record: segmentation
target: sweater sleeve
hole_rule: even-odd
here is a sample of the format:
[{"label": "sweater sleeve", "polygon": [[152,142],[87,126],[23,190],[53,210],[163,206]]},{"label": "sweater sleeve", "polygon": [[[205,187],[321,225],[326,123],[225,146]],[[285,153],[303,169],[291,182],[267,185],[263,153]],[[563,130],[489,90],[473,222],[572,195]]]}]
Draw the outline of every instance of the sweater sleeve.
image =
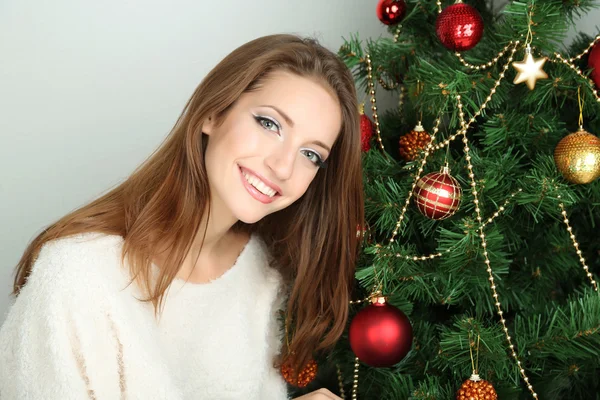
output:
[{"label": "sweater sleeve", "polygon": [[97,400],[121,398],[117,349],[118,338],[112,334],[110,317],[98,299],[98,288],[89,287],[88,282],[80,280],[77,271],[73,272],[72,264],[83,261],[54,246],[46,246],[41,251],[26,285],[22,289],[0,330],[0,398],[4,400],[49,400],[92,399]]}]

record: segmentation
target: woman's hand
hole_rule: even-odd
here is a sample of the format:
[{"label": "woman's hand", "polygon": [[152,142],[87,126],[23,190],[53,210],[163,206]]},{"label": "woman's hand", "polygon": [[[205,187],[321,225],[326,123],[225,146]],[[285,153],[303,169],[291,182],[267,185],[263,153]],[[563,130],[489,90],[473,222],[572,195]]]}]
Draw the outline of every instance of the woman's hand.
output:
[{"label": "woman's hand", "polygon": [[342,400],[341,398],[335,395],[327,389],[322,388],[315,391],[309,393],[300,397],[295,398],[294,400]]}]

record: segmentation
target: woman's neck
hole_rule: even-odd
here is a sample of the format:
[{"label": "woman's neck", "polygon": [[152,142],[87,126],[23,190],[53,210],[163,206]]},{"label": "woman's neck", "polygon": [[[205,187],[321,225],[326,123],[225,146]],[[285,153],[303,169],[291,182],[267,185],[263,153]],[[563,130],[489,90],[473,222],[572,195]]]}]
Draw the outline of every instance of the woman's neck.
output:
[{"label": "woman's neck", "polygon": [[232,266],[249,239],[249,234],[242,232],[237,232],[232,228],[238,220],[224,206],[213,203],[210,208],[210,217],[206,211],[202,219],[191,246],[176,276],[183,279],[189,279],[189,281],[202,282],[213,279],[219,276]]}]

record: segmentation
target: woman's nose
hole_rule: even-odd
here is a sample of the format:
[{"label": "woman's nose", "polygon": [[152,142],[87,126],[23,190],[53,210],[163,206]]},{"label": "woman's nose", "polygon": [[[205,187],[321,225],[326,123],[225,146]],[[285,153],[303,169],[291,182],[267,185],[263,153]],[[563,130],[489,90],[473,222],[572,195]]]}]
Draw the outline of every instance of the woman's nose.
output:
[{"label": "woman's nose", "polygon": [[265,163],[268,168],[271,169],[277,178],[283,181],[291,179],[297,155],[298,152],[293,149],[289,146],[283,146],[275,149],[265,159]]}]

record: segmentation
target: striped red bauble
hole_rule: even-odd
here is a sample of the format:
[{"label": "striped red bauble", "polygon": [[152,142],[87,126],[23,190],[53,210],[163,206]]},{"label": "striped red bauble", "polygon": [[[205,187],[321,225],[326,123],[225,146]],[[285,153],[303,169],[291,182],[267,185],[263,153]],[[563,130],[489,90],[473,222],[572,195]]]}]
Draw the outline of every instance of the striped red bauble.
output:
[{"label": "striped red bauble", "polygon": [[462,190],[458,181],[450,175],[449,167],[443,167],[440,172],[430,173],[419,179],[414,189],[414,196],[417,207],[422,214],[431,219],[438,220],[443,220],[455,214],[459,208],[462,196]]}]

